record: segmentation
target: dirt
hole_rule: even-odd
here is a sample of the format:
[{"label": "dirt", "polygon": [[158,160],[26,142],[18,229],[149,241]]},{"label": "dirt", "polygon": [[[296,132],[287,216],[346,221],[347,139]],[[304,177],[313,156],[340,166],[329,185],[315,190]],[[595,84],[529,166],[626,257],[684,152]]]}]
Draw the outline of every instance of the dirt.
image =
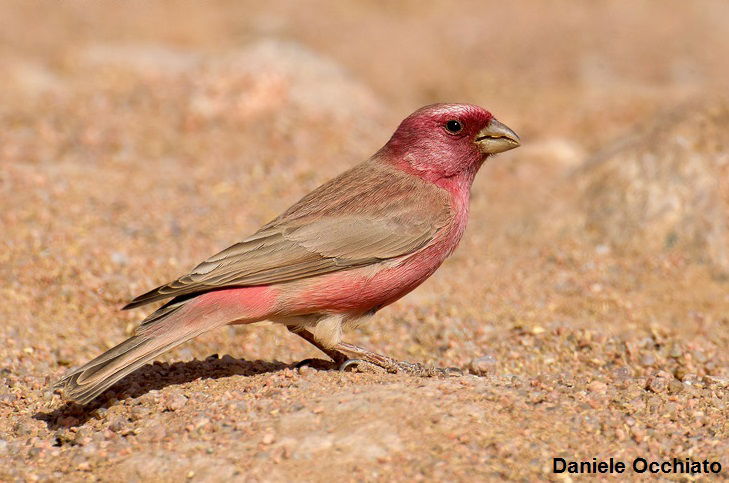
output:
[{"label": "dirt", "polygon": [[[589,160],[682,106],[701,105],[725,88],[729,70],[721,53],[729,50],[728,4],[721,2],[543,2],[526,0],[514,2],[359,2],[49,3],[5,2],[0,8],[0,75],[0,297],[0,480],[203,481],[382,481],[567,480],[581,476],[554,473],[554,457],[570,461],[619,460],[629,465],[624,478],[690,479],[707,475],[636,473],[634,460],[720,462],[719,479],[729,476],[729,354],[729,278],[698,246],[667,243],[662,228],[652,240],[649,221],[638,216],[643,243],[621,245],[613,232],[594,230],[600,200],[586,201],[579,187],[594,181]],[[346,336],[347,340],[401,359],[464,369],[463,377],[433,378],[296,366],[299,361],[324,356],[280,327],[238,327],[214,331],[174,350],[124,380],[85,407],[64,401],[50,386],[60,375],[126,338],[147,311],[119,311],[127,300],[188,270],[199,261],[249,234],[317,185],[373,153],[386,141],[400,119],[418,107],[435,101],[477,102],[522,135],[523,147],[489,160],[474,185],[469,227],[458,250],[426,284]],[[672,177],[663,165],[660,179],[682,199],[706,201],[692,177]],[[695,230],[706,214],[685,208],[681,223]],[[640,142],[640,156],[620,151],[629,161],[666,150]],[[622,181],[602,185],[624,187],[625,174],[615,162],[607,172]],[[725,199],[727,180],[718,179],[717,199]],[[695,151],[699,159],[724,150]]]}]

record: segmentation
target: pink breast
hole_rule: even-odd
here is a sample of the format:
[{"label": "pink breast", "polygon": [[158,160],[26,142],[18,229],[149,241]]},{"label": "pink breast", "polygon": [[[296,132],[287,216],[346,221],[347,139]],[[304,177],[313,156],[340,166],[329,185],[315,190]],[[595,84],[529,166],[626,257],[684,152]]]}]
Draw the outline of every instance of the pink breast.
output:
[{"label": "pink breast", "polygon": [[283,288],[281,304],[289,314],[300,314],[318,312],[330,312],[360,314],[378,309],[399,299],[414,289],[430,277],[457,246],[464,232],[468,216],[468,187],[464,190],[457,190],[452,199],[455,216],[449,226],[442,230],[430,245],[416,253],[398,260],[391,260],[374,265],[331,274],[290,284],[288,288]]}]

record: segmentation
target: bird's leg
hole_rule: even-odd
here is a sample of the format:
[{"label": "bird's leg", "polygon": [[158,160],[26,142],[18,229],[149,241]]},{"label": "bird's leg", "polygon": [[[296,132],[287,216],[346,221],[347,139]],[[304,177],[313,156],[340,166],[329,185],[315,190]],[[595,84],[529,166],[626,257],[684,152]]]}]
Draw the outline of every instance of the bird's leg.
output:
[{"label": "bird's leg", "polygon": [[422,364],[396,360],[392,358],[346,342],[341,342],[334,347],[337,351],[353,355],[355,359],[350,359],[340,366],[340,370],[344,370],[353,365],[357,365],[363,362],[380,367],[391,373],[405,373],[421,377],[448,376],[453,376],[462,375],[462,370],[455,368],[442,368],[426,366]]},{"label": "bird's leg", "polygon": [[334,361],[337,366],[340,366],[346,362],[349,358],[347,355],[334,349],[325,347],[316,340],[311,332],[303,328],[296,326],[287,326],[289,331],[301,337],[324,353]]},{"label": "bird's leg", "polygon": [[463,373],[458,368],[444,368],[428,367],[421,364],[397,360],[392,358],[346,342],[340,342],[332,348],[328,348],[319,343],[309,331],[300,327],[288,326],[289,331],[299,336],[316,347],[328,356],[343,370],[363,363],[373,365],[392,373],[404,373],[424,377],[461,375]]}]

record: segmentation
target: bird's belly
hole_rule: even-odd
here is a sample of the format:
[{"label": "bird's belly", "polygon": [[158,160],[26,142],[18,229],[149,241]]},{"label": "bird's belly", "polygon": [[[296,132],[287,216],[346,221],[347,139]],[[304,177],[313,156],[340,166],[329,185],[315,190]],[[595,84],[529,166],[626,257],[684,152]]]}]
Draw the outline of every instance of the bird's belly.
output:
[{"label": "bird's belly", "polygon": [[434,257],[425,250],[399,261],[384,262],[374,265],[331,274],[312,279],[298,281],[290,284],[281,291],[283,298],[281,306],[287,308],[287,312],[291,314],[322,313],[346,313],[354,315],[361,315],[372,312],[397,300],[413,290],[429,277],[440,265],[445,257]]},{"label": "bird's belly", "polygon": [[450,226],[429,246],[413,254],[397,259],[385,261],[371,265],[279,285],[279,307],[283,308],[281,316],[320,313],[344,313],[355,317],[374,312],[409,293],[431,276],[458,245],[465,229],[468,213],[468,194],[466,190],[462,196],[453,200],[455,216]]}]

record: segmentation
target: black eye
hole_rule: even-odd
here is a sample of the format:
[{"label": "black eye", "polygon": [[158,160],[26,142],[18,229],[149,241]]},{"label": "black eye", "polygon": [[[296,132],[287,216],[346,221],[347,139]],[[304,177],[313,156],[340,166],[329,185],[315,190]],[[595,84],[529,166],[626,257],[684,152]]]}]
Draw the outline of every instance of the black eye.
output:
[{"label": "black eye", "polygon": [[445,126],[448,132],[449,132],[454,134],[459,132],[463,129],[462,125],[459,121],[455,120],[450,120],[446,122]]}]

